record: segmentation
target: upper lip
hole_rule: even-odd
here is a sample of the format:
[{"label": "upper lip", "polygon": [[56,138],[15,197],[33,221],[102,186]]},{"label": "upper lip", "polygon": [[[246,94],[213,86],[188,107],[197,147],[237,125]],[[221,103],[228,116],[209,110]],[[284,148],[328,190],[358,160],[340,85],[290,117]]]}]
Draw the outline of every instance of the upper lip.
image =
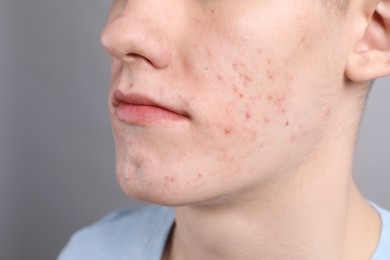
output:
[{"label": "upper lip", "polygon": [[180,110],[168,105],[158,102],[153,99],[148,97],[145,95],[137,93],[124,93],[118,89],[113,92],[112,105],[113,107],[117,107],[119,104],[124,103],[132,105],[145,106],[152,106],[160,108],[177,114],[182,116],[189,117],[189,115],[183,111]]}]

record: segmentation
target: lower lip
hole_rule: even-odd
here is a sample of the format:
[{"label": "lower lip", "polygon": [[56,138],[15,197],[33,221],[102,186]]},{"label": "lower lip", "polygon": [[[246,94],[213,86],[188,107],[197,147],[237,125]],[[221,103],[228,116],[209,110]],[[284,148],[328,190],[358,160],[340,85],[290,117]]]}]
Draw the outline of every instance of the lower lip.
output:
[{"label": "lower lip", "polygon": [[171,121],[181,121],[185,119],[185,117],[168,110],[158,107],[154,106],[140,105],[133,105],[125,103],[122,103],[115,107],[114,114],[119,120],[128,124],[140,125],[144,125],[154,123],[162,123]]}]

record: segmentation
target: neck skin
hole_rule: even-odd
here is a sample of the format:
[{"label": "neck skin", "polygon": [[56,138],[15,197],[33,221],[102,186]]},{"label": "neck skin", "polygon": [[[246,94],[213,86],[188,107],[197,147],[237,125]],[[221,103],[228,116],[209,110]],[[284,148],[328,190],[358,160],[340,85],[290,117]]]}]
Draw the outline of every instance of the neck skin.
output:
[{"label": "neck skin", "polygon": [[[206,206],[185,206],[175,208],[176,222],[163,259],[204,259],[273,259],[352,259],[369,259],[374,252],[380,236],[380,218],[376,212],[359,193],[351,177],[351,168],[355,139],[354,135],[345,136],[345,125],[340,124],[340,128],[335,130],[305,161],[297,171],[274,182],[265,185],[255,191],[240,195],[220,203]],[[340,117],[333,120],[335,124],[344,122],[347,114],[341,113]]]}]

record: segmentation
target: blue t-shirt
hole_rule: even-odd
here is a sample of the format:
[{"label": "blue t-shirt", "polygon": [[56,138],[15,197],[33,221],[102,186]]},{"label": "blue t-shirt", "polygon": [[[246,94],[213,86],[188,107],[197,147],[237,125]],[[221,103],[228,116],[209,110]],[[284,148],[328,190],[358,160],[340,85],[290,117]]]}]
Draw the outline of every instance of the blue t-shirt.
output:
[{"label": "blue t-shirt", "polygon": [[[140,209],[133,209],[118,211],[110,214],[95,224],[81,230],[74,234],[68,244],[61,253],[58,259],[65,260],[160,260],[164,250],[165,245],[171,229],[174,223],[174,213],[171,208],[156,206],[151,206]],[[390,213],[374,204],[372,204],[380,214],[382,221],[382,227],[380,241],[374,254],[371,260],[390,260]]]}]

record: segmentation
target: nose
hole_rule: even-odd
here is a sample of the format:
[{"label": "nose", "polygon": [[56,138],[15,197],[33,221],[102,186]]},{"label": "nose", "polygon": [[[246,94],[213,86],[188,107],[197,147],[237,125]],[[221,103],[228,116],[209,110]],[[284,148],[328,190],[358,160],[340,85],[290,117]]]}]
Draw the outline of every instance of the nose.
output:
[{"label": "nose", "polygon": [[126,64],[132,64],[138,62],[146,62],[156,68],[163,68],[168,66],[171,60],[172,54],[172,49],[170,46],[168,37],[159,26],[158,20],[156,19],[157,14],[153,17],[147,10],[145,7],[139,9],[128,2],[127,6],[115,17],[108,22],[101,35],[101,43],[110,55]]}]

